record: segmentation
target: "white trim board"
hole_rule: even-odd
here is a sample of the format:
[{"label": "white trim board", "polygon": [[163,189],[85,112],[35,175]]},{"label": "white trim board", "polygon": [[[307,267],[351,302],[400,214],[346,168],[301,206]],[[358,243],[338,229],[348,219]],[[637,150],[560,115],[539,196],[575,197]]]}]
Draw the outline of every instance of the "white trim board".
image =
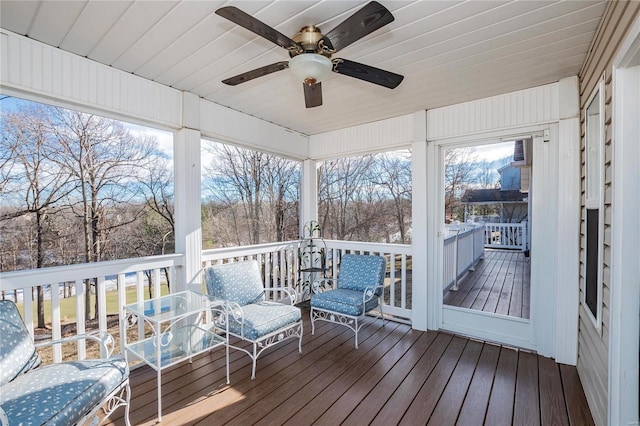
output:
[{"label": "white trim board", "polygon": [[640,144],[640,125],[638,121],[640,114],[640,17],[637,17],[613,62],[613,141],[612,252],[610,308],[609,370],[608,399],[609,424],[638,424],[640,381],[638,369],[638,356],[640,349],[640,263],[638,257],[637,243],[640,238],[637,213],[640,209]]}]

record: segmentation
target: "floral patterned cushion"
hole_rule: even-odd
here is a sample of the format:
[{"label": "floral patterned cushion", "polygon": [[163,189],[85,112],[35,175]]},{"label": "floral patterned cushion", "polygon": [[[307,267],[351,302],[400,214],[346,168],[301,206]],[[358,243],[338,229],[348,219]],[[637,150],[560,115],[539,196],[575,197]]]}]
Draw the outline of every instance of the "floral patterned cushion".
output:
[{"label": "floral patterned cushion", "polygon": [[354,316],[359,316],[375,308],[378,304],[378,298],[374,297],[367,302],[363,311],[363,292],[359,291],[340,288],[312,295],[311,302],[312,307],[321,309],[337,313]]},{"label": "floral patterned cushion", "polygon": [[[370,287],[384,284],[386,269],[386,259],[381,256],[365,255],[347,254],[342,256],[340,263],[339,276],[337,282],[338,288],[360,291],[364,291],[366,287]],[[382,290],[378,288],[376,295],[380,295]]]},{"label": "floral patterned cushion", "polygon": [[40,358],[36,350],[31,336],[27,330],[15,304],[7,300],[0,300],[0,386],[9,382],[19,375],[30,370],[40,364]]},{"label": "floral patterned cushion", "polygon": [[[270,333],[283,328],[287,325],[298,323],[301,319],[301,312],[299,308],[289,305],[266,301],[262,301],[243,306],[242,308],[244,323],[244,339],[256,340]],[[242,335],[242,324],[230,314],[229,323],[229,331],[239,336]]]},{"label": "floral patterned cushion", "polygon": [[115,357],[110,359],[88,360],[47,365],[20,376],[6,384],[2,385],[0,403],[1,408],[5,411],[11,425],[39,425],[43,424],[60,425],[68,425],[75,424],[94,407],[102,402],[106,397],[127,379],[129,371],[127,362],[121,357]]},{"label": "floral patterned cushion", "polygon": [[208,293],[211,297],[237,303],[242,306],[264,299],[264,292],[262,280],[257,260],[245,261],[212,266],[206,269],[205,274],[205,281]]}]

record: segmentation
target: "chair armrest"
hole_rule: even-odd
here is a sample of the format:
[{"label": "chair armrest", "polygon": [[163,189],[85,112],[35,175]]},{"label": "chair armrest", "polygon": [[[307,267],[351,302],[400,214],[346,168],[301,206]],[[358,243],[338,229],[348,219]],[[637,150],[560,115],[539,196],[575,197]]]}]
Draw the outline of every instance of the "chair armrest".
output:
[{"label": "chair armrest", "polygon": [[35,345],[36,348],[51,346],[81,340],[91,340],[99,343],[101,348],[101,354],[106,354],[106,358],[108,358],[112,355],[114,348],[114,340],[112,335],[107,332],[98,331],[93,333],[87,333],[41,343]]},{"label": "chair armrest", "polygon": [[375,286],[370,286],[365,288],[363,292],[363,307],[365,303],[371,300],[375,297],[379,297],[376,294],[376,290],[379,289],[384,289],[384,285],[377,285]]},{"label": "chair armrest", "polygon": [[4,410],[0,407],[0,425],[5,426],[9,426],[9,421]]},{"label": "chair armrest", "polygon": [[314,294],[323,292],[338,288],[338,280],[334,278],[320,278],[322,279],[315,280],[312,284],[312,291]]},{"label": "chair armrest", "polygon": [[293,305],[296,303],[297,299],[297,294],[296,290],[292,287],[287,286],[285,287],[279,287],[265,288],[265,292],[269,292],[273,293],[280,292],[286,293],[289,299],[290,303],[288,304]]}]

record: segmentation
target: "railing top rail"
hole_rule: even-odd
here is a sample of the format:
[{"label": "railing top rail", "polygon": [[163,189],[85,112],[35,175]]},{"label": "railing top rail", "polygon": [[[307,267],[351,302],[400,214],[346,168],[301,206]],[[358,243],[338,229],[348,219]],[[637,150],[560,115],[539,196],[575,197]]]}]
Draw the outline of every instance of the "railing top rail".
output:
[{"label": "railing top rail", "polygon": [[516,228],[517,227],[522,227],[526,224],[521,222],[517,223],[497,222],[493,222],[489,223],[489,222],[484,224],[485,226],[500,227],[512,227]]},{"label": "railing top rail", "polygon": [[87,278],[99,277],[159,268],[179,266],[183,264],[183,254],[170,254],[117,260],[71,265],[66,265],[0,273],[0,289],[5,291],[48,284],[79,280]]},{"label": "railing top rail", "polygon": [[276,242],[253,245],[229,247],[203,250],[202,255],[203,260],[214,260],[227,258],[231,257],[252,255],[255,254],[261,254],[288,249],[299,242],[296,240],[290,240],[292,241]]},{"label": "railing top rail", "polygon": [[379,252],[412,255],[412,249],[411,245],[407,244],[376,243],[370,242],[342,241],[343,240],[324,240],[328,248],[359,250]]}]

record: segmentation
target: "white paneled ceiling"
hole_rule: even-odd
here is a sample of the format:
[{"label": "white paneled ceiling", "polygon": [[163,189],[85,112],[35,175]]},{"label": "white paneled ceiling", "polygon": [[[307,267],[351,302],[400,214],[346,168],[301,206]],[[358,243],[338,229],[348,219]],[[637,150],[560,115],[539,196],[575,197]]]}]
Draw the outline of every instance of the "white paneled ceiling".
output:
[{"label": "white paneled ceiling", "polygon": [[1,27],[67,51],[178,89],[192,92],[208,100],[307,134],[313,134],[549,83],[578,74],[606,6],[606,1],[505,1],[501,0],[445,1],[398,1],[380,0],[394,15],[395,21],[347,47],[334,55],[404,75],[405,79],[397,89],[392,90],[334,73],[323,83],[323,106],[305,109],[302,85],[285,70],[232,87],[222,84],[221,80],[262,66],[289,59],[285,50],[213,13],[220,6],[234,5],[290,37],[304,26],[315,23],[325,33],[363,6],[367,1],[151,1],[80,1],[1,1],[0,5]]}]

